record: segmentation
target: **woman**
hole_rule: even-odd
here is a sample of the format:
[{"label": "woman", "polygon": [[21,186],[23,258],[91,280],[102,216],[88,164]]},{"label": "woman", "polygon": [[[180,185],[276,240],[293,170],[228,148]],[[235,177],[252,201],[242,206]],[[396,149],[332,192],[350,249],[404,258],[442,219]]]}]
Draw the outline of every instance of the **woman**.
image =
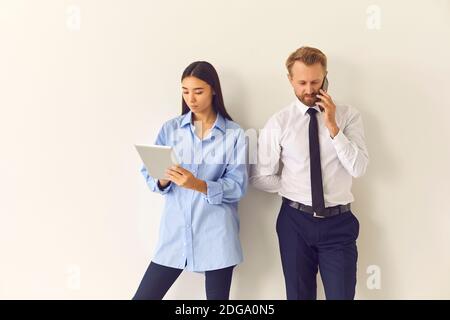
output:
[{"label": "woman", "polygon": [[205,274],[206,295],[208,300],[228,300],[231,283],[233,268],[243,260],[239,236],[238,202],[246,193],[248,176],[246,162],[246,144],[243,130],[231,118],[225,108],[218,76],[213,66],[207,62],[201,61],[190,64],[184,71],[182,77],[182,115],[166,122],[161,129],[155,144],[173,146],[181,165],[169,168],[166,172],[166,179],[156,180],[150,176],[144,166],[141,171],[152,191],[165,195],[166,201],[161,221],[159,239],[155,254],[145,274],[133,299],[162,299],[166,293],[184,269]]}]

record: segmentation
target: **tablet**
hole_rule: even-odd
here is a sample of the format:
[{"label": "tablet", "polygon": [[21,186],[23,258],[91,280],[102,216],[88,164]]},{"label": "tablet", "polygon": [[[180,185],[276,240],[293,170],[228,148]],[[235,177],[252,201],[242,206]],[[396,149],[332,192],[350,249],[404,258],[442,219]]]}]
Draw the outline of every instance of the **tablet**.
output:
[{"label": "tablet", "polygon": [[175,153],[172,147],[168,146],[152,145],[134,145],[139,154],[150,176],[156,179],[165,179],[165,171],[173,165],[179,164]]}]

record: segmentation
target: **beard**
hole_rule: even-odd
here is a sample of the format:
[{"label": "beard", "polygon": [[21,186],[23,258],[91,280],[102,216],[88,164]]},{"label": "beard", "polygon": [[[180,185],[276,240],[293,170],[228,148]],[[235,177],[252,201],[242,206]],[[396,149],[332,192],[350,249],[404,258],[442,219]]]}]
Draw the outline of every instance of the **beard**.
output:
[{"label": "beard", "polygon": [[309,94],[304,94],[300,96],[297,96],[297,97],[301,102],[309,107],[313,107],[317,104],[315,103],[321,100],[316,97],[316,96],[318,93],[316,91],[315,93]]}]

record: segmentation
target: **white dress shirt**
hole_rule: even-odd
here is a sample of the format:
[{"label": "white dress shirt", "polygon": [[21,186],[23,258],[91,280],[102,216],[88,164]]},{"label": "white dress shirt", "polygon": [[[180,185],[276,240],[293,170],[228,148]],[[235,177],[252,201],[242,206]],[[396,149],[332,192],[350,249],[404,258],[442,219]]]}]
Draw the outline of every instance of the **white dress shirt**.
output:
[{"label": "white dress shirt", "polygon": [[[309,127],[310,117],[307,113],[308,107],[297,99],[291,104],[272,116],[261,131],[258,140],[257,164],[252,165],[250,181],[256,188],[269,192],[276,192],[280,195],[292,200],[308,205],[312,205],[310,170],[309,141]],[[354,198],[351,192],[352,178],[362,176],[365,172],[369,161],[368,152],[364,140],[363,122],[360,113],[354,108],[349,106],[336,104],[336,121],[340,132],[332,139],[323,119],[323,115],[317,107],[313,107],[320,112],[317,112],[322,175],[325,205],[327,207],[353,202]],[[282,164],[281,174],[279,169],[280,159]]]}]

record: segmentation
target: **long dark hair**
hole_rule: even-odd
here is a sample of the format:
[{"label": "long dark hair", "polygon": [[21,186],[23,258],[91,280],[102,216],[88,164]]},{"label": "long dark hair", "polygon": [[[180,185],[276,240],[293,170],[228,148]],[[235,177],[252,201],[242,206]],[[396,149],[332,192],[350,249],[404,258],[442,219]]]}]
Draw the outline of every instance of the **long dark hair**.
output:
[{"label": "long dark hair", "polygon": [[[209,63],[205,61],[197,61],[192,63],[184,70],[181,80],[185,79],[186,77],[193,76],[205,82],[210,85],[214,93],[212,101],[212,105],[215,111],[227,119],[232,120],[231,116],[227,112],[225,107],[222,93],[219,78],[217,72],[213,66]],[[187,114],[190,110],[182,97],[182,115]]]}]

